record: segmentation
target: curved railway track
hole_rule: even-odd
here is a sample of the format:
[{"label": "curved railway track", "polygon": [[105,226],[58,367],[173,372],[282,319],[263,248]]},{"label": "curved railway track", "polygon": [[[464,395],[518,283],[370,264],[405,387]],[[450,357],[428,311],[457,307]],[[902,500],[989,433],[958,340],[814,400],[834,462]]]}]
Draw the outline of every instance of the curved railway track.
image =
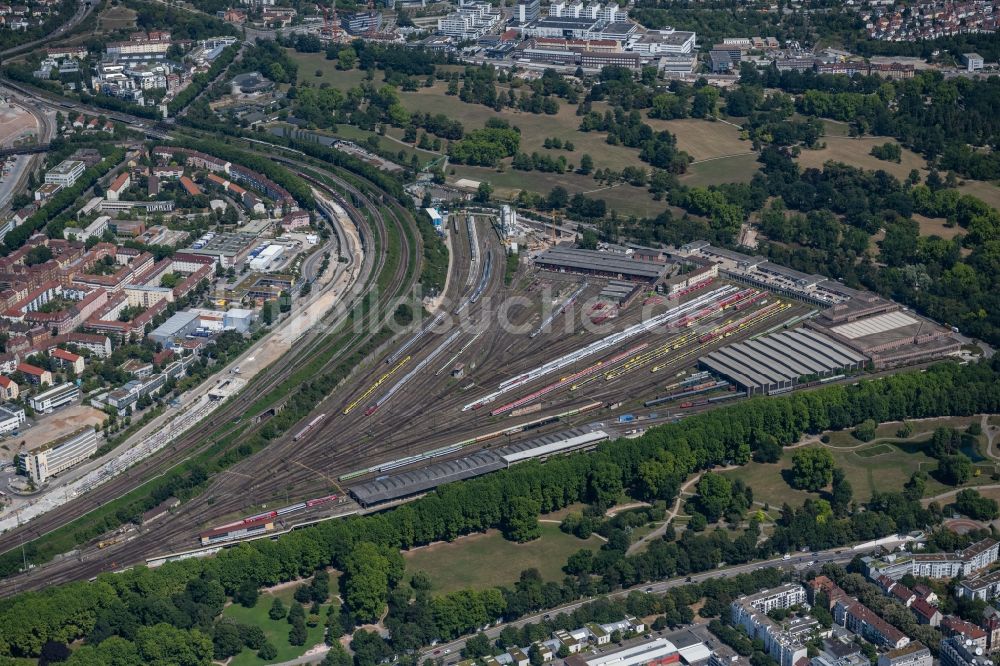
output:
[{"label": "curved railway track", "polygon": [[[284,356],[266,369],[236,396],[178,438],[174,443],[137,464],[118,477],[6,534],[0,552],[6,552],[62,527],[165,473],[182,462],[205,451],[231,431],[234,417],[242,417],[255,402],[291,377],[318,354],[332,348],[337,350],[317,372],[321,372],[358,348],[375,329],[368,325],[389,315],[396,297],[408,288],[405,278],[416,274],[420,260],[419,248],[412,247],[402,209],[393,207],[388,222],[375,202],[349,182],[327,171],[324,176],[357,198],[371,215],[371,224],[361,211],[332,188],[311,178],[314,183],[346,210],[362,236],[363,245],[371,246],[375,237],[382,252],[366,252],[357,283],[353,291],[354,299],[364,298],[373,281],[377,281],[385,266],[387,254],[384,250],[390,244],[389,225],[393,226],[400,243],[399,261],[387,284],[395,287],[365,312],[366,324],[346,340],[344,334],[324,335],[325,327],[332,323],[328,315],[298,340],[290,358]],[[80,577],[83,572],[64,574],[55,571],[45,576],[46,584]],[[9,594],[12,586],[3,586]],[[317,167],[301,164],[310,169]]]}]

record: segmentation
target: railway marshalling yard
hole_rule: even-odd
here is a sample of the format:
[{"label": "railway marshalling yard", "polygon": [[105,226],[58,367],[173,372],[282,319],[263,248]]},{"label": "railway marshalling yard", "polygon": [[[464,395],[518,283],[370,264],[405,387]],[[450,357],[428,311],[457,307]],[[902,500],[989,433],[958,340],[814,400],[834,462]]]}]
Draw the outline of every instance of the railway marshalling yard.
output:
[{"label": "railway marshalling yard", "polygon": [[[815,310],[809,305],[720,279],[707,280],[674,298],[656,294],[650,285],[636,285],[627,299],[608,299],[607,294],[623,286],[618,279],[541,269],[525,257],[508,285],[505,279],[505,249],[489,218],[478,215],[470,225],[464,218],[451,228],[451,273],[442,307],[396,336],[364,362],[314,410],[280,439],[213,478],[206,491],[143,526],[95,541],[74,555],[45,566],[47,578],[77,577],[149,561],[157,565],[168,555],[198,552],[206,544],[224,545],[249,536],[271,535],[316,520],[381,508],[405,499],[406,492],[374,506],[362,506],[350,490],[407,472],[460,462],[478,450],[490,452],[555,433],[596,431],[619,437],[709,407],[708,399],[731,400],[743,395],[697,369],[698,357],[709,351],[799,319]],[[643,402],[692,390],[697,394],[648,407]],[[302,501],[333,496],[337,499],[306,507]],[[234,526],[217,537],[203,536],[221,526]]]}]

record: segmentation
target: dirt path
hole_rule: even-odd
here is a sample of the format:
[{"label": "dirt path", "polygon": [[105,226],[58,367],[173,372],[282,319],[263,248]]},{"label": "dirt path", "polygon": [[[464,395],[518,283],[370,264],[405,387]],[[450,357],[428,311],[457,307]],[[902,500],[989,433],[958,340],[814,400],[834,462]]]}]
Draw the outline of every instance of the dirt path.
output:
[{"label": "dirt path", "polygon": [[[633,554],[647,542],[659,537],[665,532],[667,526],[676,518],[680,511],[685,493],[700,480],[704,472],[700,472],[684,483],[679,490],[673,508],[665,515],[661,525],[632,544],[627,551],[627,555]],[[711,471],[723,471],[736,468],[735,465]]]}]

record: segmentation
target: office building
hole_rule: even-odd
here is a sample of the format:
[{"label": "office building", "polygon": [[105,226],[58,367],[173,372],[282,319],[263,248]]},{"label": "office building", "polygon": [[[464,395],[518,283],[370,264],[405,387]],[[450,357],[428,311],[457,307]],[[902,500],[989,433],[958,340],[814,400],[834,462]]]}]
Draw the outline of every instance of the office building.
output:
[{"label": "office building", "polygon": [[77,160],[63,160],[45,174],[44,182],[47,184],[54,184],[65,188],[72,187],[84,172],[86,168],[84,162]]},{"label": "office building", "polygon": [[29,402],[32,408],[39,413],[46,413],[54,410],[58,408],[72,403],[80,397],[80,390],[75,384],[67,382],[51,388],[30,398]]},{"label": "office building", "polygon": [[88,426],[32,452],[22,450],[18,455],[17,462],[20,469],[36,484],[44,483],[49,477],[57,474],[85,460],[97,450],[99,440],[94,428]]},{"label": "office building", "polygon": [[5,435],[12,432],[18,431],[24,423],[26,419],[25,410],[15,405],[2,405],[0,408],[0,435]]}]

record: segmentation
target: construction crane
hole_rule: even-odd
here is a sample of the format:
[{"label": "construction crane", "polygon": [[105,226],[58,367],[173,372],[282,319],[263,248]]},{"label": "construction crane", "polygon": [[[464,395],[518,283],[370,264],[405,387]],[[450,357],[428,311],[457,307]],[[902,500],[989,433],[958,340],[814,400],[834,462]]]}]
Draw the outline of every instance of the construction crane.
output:
[{"label": "construction crane", "polygon": [[364,34],[364,37],[369,38],[374,38],[378,32],[378,27],[376,24],[376,13],[374,0],[368,0],[367,6],[370,22],[368,29]]},{"label": "construction crane", "polygon": [[324,38],[336,43],[343,41],[344,33],[343,29],[340,25],[336,5],[336,0],[332,1],[332,10],[324,7],[324,24],[321,33]]}]

